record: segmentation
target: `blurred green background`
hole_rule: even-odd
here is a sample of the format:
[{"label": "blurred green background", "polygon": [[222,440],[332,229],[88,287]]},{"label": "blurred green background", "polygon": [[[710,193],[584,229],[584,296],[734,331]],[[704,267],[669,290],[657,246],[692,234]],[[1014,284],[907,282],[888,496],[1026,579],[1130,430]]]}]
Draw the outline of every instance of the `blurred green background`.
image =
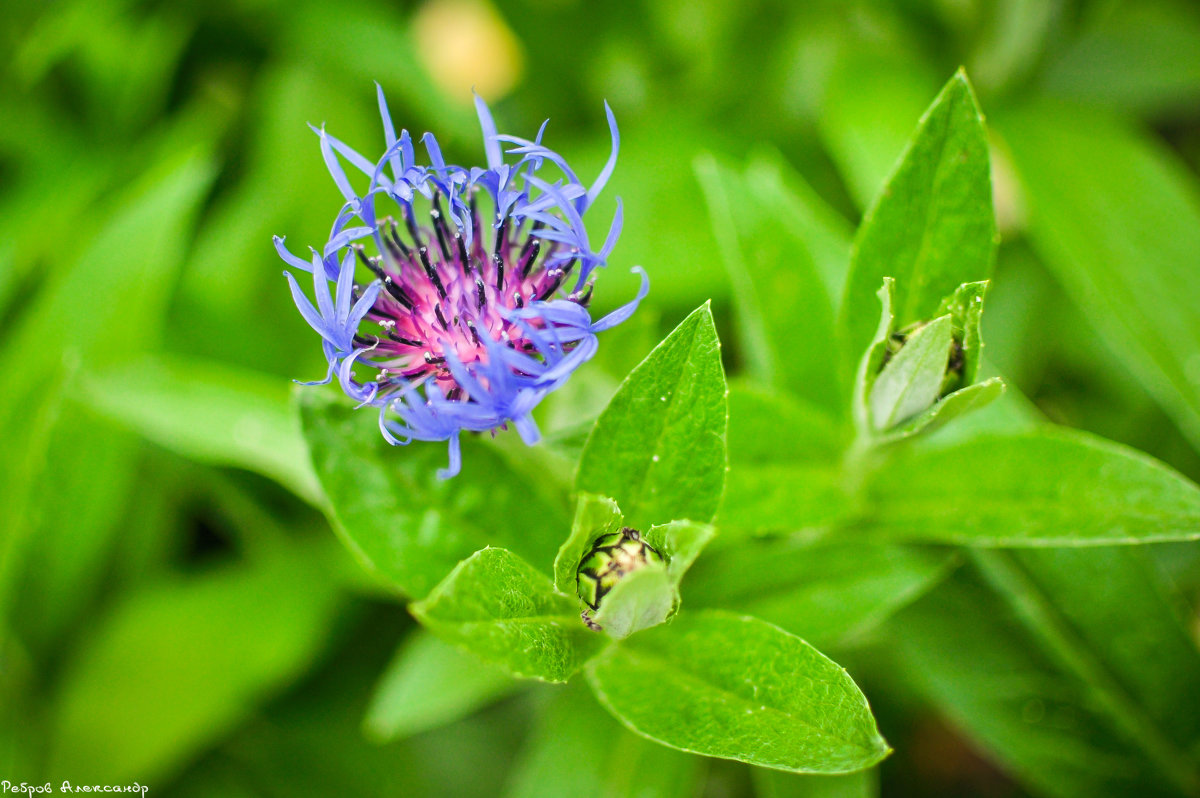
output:
[{"label": "blurred green background", "polygon": [[[965,64],[991,126],[997,213],[1003,238],[985,325],[992,362],[1051,419],[1129,443],[1200,479],[1200,412],[1184,387],[1200,382],[1200,14],[1195,2],[913,0],[840,2],[441,0],[414,2],[9,0],[0,4],[0,779],[142,781],[157,795],[573,795],[569,786],[533,780],[556,727],[598,710],[585,699],[576,713],[550,688],[526,688],[452,724],[381,744],[363,733],[363,719],[380,673],[414,627],[399,603],[372,586],[328,530],[289,409],[290,380],[324,373],[319,345],[292,306],[270,236],[285,233],[296,251],[323,241],[341,199],[323,166],[311,121],[373,157],[383,149],[372,80],[383,84],[398,126],[436,133],[453,160],[471,164],[483,156],[469,89],[488,98],[502,130],[529,136],[548,115],[547,142],[589,176],[608,155],[602,100],[612,103],[622,130],[621,161],[596,215],[625,200],[625,233],[596,294],[602,308],[625,302],[637,288],[629,266],[645,265],[653,287],[638,321],[612,335],[572,398],[595,409],[663,332],[704,299],[714,300],[731,374],[742,361],[720,249],[692,166],[706,152],[729,164],[764,163],[848,233],[885,178],[921,113],[956,67]],[[1026,789],[879,660],[868,640],[849,658],[896,752],[881,768],[884,794],[1022,796]],[[683,778],[682,795],[797,794],[731,764],[709,762]],[[1193,603],[1200,592],[1196,547],[1155,547]],[[559,751],[562,758],[607,758],[618,727],[597,716],[591,749]]]}]

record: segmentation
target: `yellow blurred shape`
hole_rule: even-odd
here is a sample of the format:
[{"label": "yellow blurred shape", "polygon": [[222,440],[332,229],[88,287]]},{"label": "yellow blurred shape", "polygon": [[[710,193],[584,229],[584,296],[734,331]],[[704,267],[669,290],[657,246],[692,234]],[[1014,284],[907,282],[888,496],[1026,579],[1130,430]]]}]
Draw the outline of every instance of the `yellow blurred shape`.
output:
[{"label": "yellow blurred shape", "polygon": [[413,32],[417,47],[417,55],[438,87],[451,99],[469,104],[472,88],[487,100],[497,99],[510,91],[520,78],[523,70],[523,58],[519,41],[492,6],[478,0],[430,0],[419,9],[413,20]]}]

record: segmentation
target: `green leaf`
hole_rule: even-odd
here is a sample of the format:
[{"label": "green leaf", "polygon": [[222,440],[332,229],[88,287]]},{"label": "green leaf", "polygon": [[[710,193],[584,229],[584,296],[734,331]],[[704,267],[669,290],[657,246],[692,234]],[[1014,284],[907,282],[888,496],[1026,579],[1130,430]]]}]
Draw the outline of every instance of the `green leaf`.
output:
[{"label": "green leaf", "polygon": [[856,640],[876,629],[882,622],[938,583],[958,559],[954,553],[891,545],[873,545],[825,540],[810,543],[789,538],[750,539],[712,551],[694,567],[684,593],[689,606],[722,608],[759,617],[805,639],[816,646],[832,646]]},{"label": "green leaf", "polygon": [[848,508],[840,467],[843,444],[843,427],[833,422],[830,417],[783,394],[773,393],[735,384],[730,391],[729,455],[730,465],[726,489],[717,523],[723,534],[769,530],[794,530],[823,524],[846,513]]},{"label": "green leaf", "polygon": [[176,453],[201,462],[242,467],[276,480],[310,503],[319,506],[324,501],[306,453],[287,384],[276,377],[211,362],[164,355],[150,357],[84,376],[83,390],[89,404],[103,414]]},{"label": "green leaf", "polygon": [[960,284],[989,278],[996,244],[987,141],[980,112],[964,73],[956,73],[924,115],[904,157],[862,222],[855,242],[847,286],[840,317],[846,363],[854,363],[870,342],[876,319],[875,294],[884,277],[895,278],[894,322],[899,329],[931,318],[943,298],[955,292]]},{"label": "green leaf", "polygon": [[[1012,608],[965,570],[896,616],[889,625],[892,651],[897,652],[904,675],[981,748],[993,756],[1020,781],[1044,795],[1063,798],[1086,795],[1181,795],[1164,781],[1161,770],[1142,753],[1143,739],[1128,739],[1113,728],[1091,686],[1057,664],[1018,619]],[[1093,588],[1091,600],[1107,606],[1127,599],[1113,592],[1111,602]],[[1081,557],[1106,550],[1077,551]]]},{"label": "green leaf", "polygon": [[727,417],[726,386],[720,358],[720,346],[708,304],[694,311],[627,377],[593,429],[583,452],[576,481],[577,489],[613,498],[623,508],[629,526],[643,531],[654,524],[683,519],[710,522],[720,502],[726,471],[725,441]]},{"label": "green leaf", "polygon": [[881,438],[881,442],[893,442],[914,436],[919,432],[930,433],[940,428],[950,421],[987,405],[1005,393],[1006,385],[1000,377],[994,377],[958,390],[944,397],[923,412],[896,426]]},{"label": "green leaf", "polygon": [[425,599],[410,606],[411,612],[421,623],[443,639],[503,667],[515,676],[562,683],[604,645],[604,638],[589,630],[580,619],[577,602],[555,591],[549,579],[513,553],[503,549],[486,548],[460,563]]},{"label": "green leaf", "polygon": [[602,704],[634,731],[681,750],[795,772],[836,773],[860,770],[878,762],[890,751],[878,732],[865,699],[846,672],[799,638],[758,619],[714,611],[683,614],[670,625],[653,628],[608,649],[587,666],[588,679]]},{"label": "green leaf", "polygon": [[410,634],[398,651],[377,685],[364,720],[364,732],[376,742],[387,742],[443,726],[468,715],[516,689],[518,683],[502,669],[483,662],[476,657],[447,644],[428,632],[417,630]]},{"label": "green leaf", "polygon": [[874,769],[851,774],[833,776],[789,774],[772,770],[757,768],[752,771],[757,798],[876,798],[879,794],[879,772]]},{"label": "green leaf", "polygon": [[914,124],[928,106],[930,96],[938,90],[942,78],[911,48],[894,48],[887,50],[874,46],[841,47],[823,91],[817,116],[818,131],[857,207],[865,209],[876,199],[911,136]]},{"label": "green leaf", "polygon": [[1200,448],[1200,330],[1195,309],[1200,303],[1200,271],[1194,267],[1200,246],[1200,194],[1194,177],[1176,155],[1149,137],[1106,115],[1044,103],[1027,105],[1004,115],[999,121],[1027,198],[1030,234],[1035,248],[1106,344],[1172,418],[1195,447]]},{"label": "green leaf", "polygon": [[835,413],[843,409],[839,388],[836,351],[829,345],[834,338],[833,305],[801,229],[794,229],[784,214],[780,195],[787,192],[777,178],[770,191],[760,187],[761,173],[755,180],[717,162],[712,156],[701,156],[694,167],[706,197],[713,226],[734,291],[741,341],[750,374],[762,383],[786,389]]},{"label": "green leaf", "polygon": [[885,431],[931,407],[938,398],[945,376],[952,343],[952,330],[951,317],[947,315],[935,319],[912,334],[900,350],[885,366],[873,383],[868,400],[869,411],[873,429]]},{"label": "green leaf", "polygon": [[559,691],[543,710],[512,771],[503,794],[508,798],[559,798],[565,794],[576,798],[615,798],[619,796],[637,796],[641,798],[690,798],[695,795],[700,777],[702,760],[648,741],[628,731],[612,719],[581,684],[574,683]]},{"label": "green leaf", "polygon": [[989,285],[989,280],[962,284],[952,295],[944,298],[937,312],[938,316],[949,314],[952,320],[954,338],[961,343],[963,351],[962,384],[968,385],[975,382],[979,373],[983,344],[981,334],[982,317],[984,306],[984,298]]},{"label": "green leaf", "polygon": [[578,568],[584,557],[590,550],[595,540],[604,535],[620,532],[624,524],[624,518],[619,507],[612,499],[587,493],[581,493],[578,498],[570,535],[560,548],[554,563],[555,588],[565,595],[576,595],[578,590],[577,580]]},{"label": "green leaf", "polygon": [[[0,616],[7,614],[13,586],[22,569],[25,541],[38,535],[34,503],[39,486],[54,483],[46,468],[68,459],[80,442],[67,434],[75,430],[55,431],[65,399],[78,389],[73,380],[82,365],[103,366],[120,360],[141,348],[153,346],[160,337],[177,272],[192,231],[195,215],[217,172],[207,152],[175,140],[177,149],[109,201],[112,208],[94,239],[65,268],[49,270],[46,282],[6,335],[0,357],[6,384],[0,395],[0,434],[10,455],[0,459],[0,506],[6,507],[6,534],[0,537]],[[119,475],[133,467],[130,457],[118,464],[116,449],[127,444],[118,440],[108,458],[115,478],[111,486],[82,486],[92,499],[112,488],[99,505],[122,500]],[[63,324],[79,316],[81,298],[86,297],[89,318],[64,335]],[[44,533],[56,537],[72,528],[59,526]],[[68,506],[73,496],[56,495],[53,500]],[[87,547],[97,555],[106,551],[104,544]],[[94,535],[108,537],[103,525],[98,525]]]},{"label": "green leaf", "polygon": [[253,707],[296,680],[324,644],[338,601],[327,561],[311,552],[289,552],[245,566],[233,567],[185,580],[176,580],[128,594],[97,624],[66,668],[56,706],[49,774],[83,783],[122,783],[134,778],[154,783],[234,727]]},{"label": "green leaf", "polygon": [[868,478],[864,500],[867,514],[855,524],[860,532],[884,539],[949,543],[973,546],[1082,546],[1200,539],[1200,488],[1166,466],[1135,450],[1080,432],[1048,427],[1018,434],[984,435],[947,447],[909,451],[895,457]]},{"label": "green leaf", "polygon": [[[987,579],[997,588],[1057,665],[1086,684],[1096,710],[1111,727],[1142,751],[1165,778],[1174,781],[1186,795],[1200,791],[1200,768],[1193,755],[1195,743],[1200,740],[1200,652],[1177,610],[1167,599],[1167,584],[1140,549],[1107,548],[1095,550],[1037,550],[1018,552],[977,552],[974,558]],[[1094,585],[1103,583],[1106,589],[1098,596]]]},{"label": "green leaf", "polygon": [[665,565],[658,563],[648,563],[642,568],[621,578],[600,603],[599,609],[594,616],[594,621],[610,637],[617,640],[623,639],[636,632],[663,623],[673,615],[678,605],[678,594],[667,574]]},{"label": "green leaf", "polygon": [[314,469],[329,502],[331,521],[345,543],[363,563],[401,593],[421,598],[460,561],[490,543],[507,546],[533,562],[549,562],[569,519],[558,495],[544,495],[542,486],[512,476],[508,464],[493,450],[471,437],[463,441],[463,470],[452,480],[439,480],[434,472],[446,462],[445,444],[419,442],[403,448],[389,446],[379,434],[375,410],[356,410],[341,395],[307,389],[299,394],[302,427],[310,449]]},{"label": "green leaf", "polygon": [[1090,16],[1089,25],[1046,68],[1043,80],[1044,90],[1056,96],[1146,114],[1172,113],[1187,116],[1200,100],[1200,17],[1193,4],[1141,2],[1115,5]]}]

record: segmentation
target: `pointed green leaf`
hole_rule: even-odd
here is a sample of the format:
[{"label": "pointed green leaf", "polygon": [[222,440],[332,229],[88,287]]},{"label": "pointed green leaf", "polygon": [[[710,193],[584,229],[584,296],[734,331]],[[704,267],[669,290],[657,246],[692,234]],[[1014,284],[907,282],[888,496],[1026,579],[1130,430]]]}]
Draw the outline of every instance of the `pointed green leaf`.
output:
[{"label": "pointed green leaf", "polygon": [[710,522],[718,507],[725,480],[726,463],[725,442],[727,417],[726,386],[720,358],[720,346],[709,308],[706,304],[689,315],[626,379],[596,423],[583,452],[576,483],[578,489],[613,498],[625,513],[628,525],[642,531],[654,524],[683,519]]},{"label": "pointed green leaf", "polygon": [[181,456],[204,462],[248,468],[279,482],[307,501],[320,507],[323,499],[306,453],[287,385],[276,377],[206,361],[159,355],[84,376],[84,393],[91,407]]},{"label": "pointed green leaf", "polygon": [[1200,188],[1184,163],[1166,147],[1110,116],[1042,102],[1015,109],[999,120],[1027,199],[1030,234],[1035,248],[1104,342],[1173,419],[1195,447],[1200,447],[1200,329],[1195,308],[1200,307],[1200,269],[1195,268],[1200,247]]},{"label": "pointed green leaf", "polygon": [[846,672],[799,638],[754,618],[713,611],[683,614],[671,624],[648,630],[608,649],[587,666],[588,679],[602,704],[634,731],[681,750],[795,772],[836,773],[865,769],[884,758],[890,749],[879,735],[865,699]]},{"label": "pointed green leaf", "polygon": [[876,317],[874,296],[884,276],[896,280],[894,311],[898,328],[932,318],[942,298],[953,293],[960,284],[989,278],[996,244],[987,140],[979,107],[963,72],[950,80],[921,120],[905,155],[862,223],[853,249],[851,269],[840,317],[846,362],[851,364],[869,344]]},{"label": "pointed green leaf", "polygon": [[857,523],[862,532],[891,540],[927,541],[975,546],[1072,546],[1200,539],[1200,488],[1166,466],[1135,450],[1077,431],[1047,427],[1024,433],[979,436],[951,446],[907,452],[894,458],[870,476],[864,493],[868,515]]},{"label": "pointed green leaf", "polygon": [[513,691],[518,685],[506,671],[442,641],[432,634],[419,629],[409,634],[375,688],[364,722],[364,732],[376,742],[388,742],[449,724]]},{"label": "pointed green leaf", "polygon": [[799,229],[794,229],[782,214],[783,204],[779,195],[787,193],[778,178],[764,187],[761,171],[753,179],[704,155],[694,166],[706,197],[712,222],[734,291],[739,328],[750,374],[760,381],[790,391],[835,413],[842,410],[836,352],[829,344],[834,340],[833,306],[816,265],[815,259]]},{"label": "pointed green leaf", "polygon": [[562,683],[605,644],[605,638],[589,630],[580,619],[576,601],[555,591],[552,581],[513,553],[503,549],[486,548],[460,563],[425,599],[410,606],[411,612],[420,622],[444,640],[468,650],[483,659],[501,665],[515,676]]}]

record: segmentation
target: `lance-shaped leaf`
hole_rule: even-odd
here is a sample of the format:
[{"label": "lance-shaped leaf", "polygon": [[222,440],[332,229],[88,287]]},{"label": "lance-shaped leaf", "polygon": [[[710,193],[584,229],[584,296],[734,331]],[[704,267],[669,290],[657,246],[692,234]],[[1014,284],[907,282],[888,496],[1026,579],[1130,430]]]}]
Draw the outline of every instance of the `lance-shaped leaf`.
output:
[{"label": "lance-shaped leaf", "polygon": [[711,522],[719,504],[725,481],[727,404],[725,380],[720,358],[720,346],[708,304],[693,312],[630,373],[596,423],[582,454],[576,483],[579,490],[613,498],[622,508],[629,526],[642,530],[656,524],[683,519]]},{"label": "lance-shaped leaf", "polygon": [[870,343],[876,317],[874,295],[885,276],[896,279],[894,314],[897,328],[932,318],[941,300],[965,283],[989,278],[996,244],[987,140],[981,115],[965,75],[961,71],[950,80],[921,120],[907,150],[887,184],[865,216],[854,245],[851,266],[840,317],[845,363],[850,367]]},{"label": "lance-shaped leaf", "polygon": [[984,435],[939,448],[909,451],[893,458],[867,478],[863,500],[868,514],[857,522],[858,531],[892,540],[939,542],[975,546],[1066,546],[1127,544],[1200,539],[1200,489],[1180,474],[1140,452],[1081,432],[1045,426],[1021,433]]},{"label": "lance-shaped leaf", "polygon": [[602,704],[634,731],[681,750],[795,772],[840,773],[864,769],[883,759],[890,750],[878,732],[864,696],[844,670],[802,640],[764,621],[717,611],[683,614],[670,625],[658,626],[611,647],[587,666],[588,679]]},{"label": "lance-shaped leaf", "polygon": [[604,639],[587,629],[581,621],[575,601],[555,591],[552,581],[513,553],[503,549],[486,548],[460,563],[425,599],[410,606],[412,613],[420,622],[444,640],[468,650],[483,659],[501,665],[515,676],[562,683],[604,645]]},{"label": "lance-shaped leaf", "polygon": [[516,689],[518,683],[502,669],[442,641],[432,634],[418,629],[407,637],[375,688],[364,722],[364,732],[376,742],[385,742],[443,726],[468,715]]}]

